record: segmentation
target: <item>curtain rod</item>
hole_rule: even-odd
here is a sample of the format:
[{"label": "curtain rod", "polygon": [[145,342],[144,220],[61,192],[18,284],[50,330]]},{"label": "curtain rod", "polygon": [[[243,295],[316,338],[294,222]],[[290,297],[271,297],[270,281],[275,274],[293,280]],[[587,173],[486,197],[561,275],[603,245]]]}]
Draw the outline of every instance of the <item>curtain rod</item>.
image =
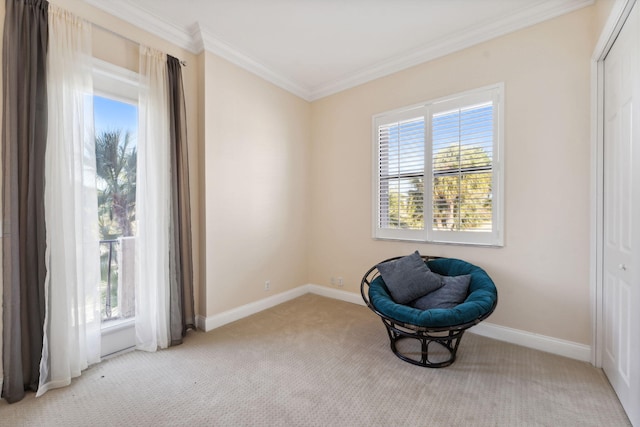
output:
[{"label": "curtain rod", "polygon": [[[86,22],[88,22],[93,26],[98,28],[104,31],[114,35],[122,39],[139,46],[141,45],[141,43],[137,41],[130,38],[124,36],[116,32],[101,25],[93,23],[89,21]],[[179,58],[179,62],[183,67],[187,67],[187,62],[184,60],[180,60]]]}]

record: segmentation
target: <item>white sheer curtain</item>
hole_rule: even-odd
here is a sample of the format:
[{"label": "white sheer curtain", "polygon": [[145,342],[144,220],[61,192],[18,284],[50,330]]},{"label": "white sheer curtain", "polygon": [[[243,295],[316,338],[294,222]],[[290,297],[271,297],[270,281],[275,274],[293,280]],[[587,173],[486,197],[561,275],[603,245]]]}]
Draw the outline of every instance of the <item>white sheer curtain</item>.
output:
[{"label": "white sheer curtain", "polygon": [[49,8],[49,50],[47,59],[48,111],[48,133],[45,157],[45,191],[46,259],[47,276],[45,282],[46,311],[38,397],[50,389],[67,385],[89,365],[100,361],[100,303],[98,287],[100,279],[95,150],[93,126],[91,55],[91,25],[50,3]]},{"label": "white sheer curtain", "polygon": [[140,46],[140,80],[138,140],[138,160],[136,202],[137,234],[136,255],[136,349],[155,352],[158,348],[167,348],[170,342],[169,317],[170,280],[169,262],[170,204],[170,146],[168,84],[166,54],[148,47]]}]

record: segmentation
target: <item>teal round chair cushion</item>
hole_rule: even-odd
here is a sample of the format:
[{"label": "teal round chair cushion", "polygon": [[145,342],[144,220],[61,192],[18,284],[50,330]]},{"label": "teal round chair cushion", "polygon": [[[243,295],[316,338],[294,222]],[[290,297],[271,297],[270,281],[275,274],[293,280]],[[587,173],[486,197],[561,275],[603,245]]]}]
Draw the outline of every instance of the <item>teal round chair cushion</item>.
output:
[{"label": "teal round chair cushion", "polygon": [[443,309],[438,308],[423,310],[406,305],[397,303],[392,299],[381,275],[374,279],[369,286],[369,296],[371,303],[378,312],[391,319],[399,322],[426,328],[446,328],[473,323],[488,316],[496,306],[497,300],[497,290],[493,281],[483,269],[465,261],[452,258],[440,258],[427,261],[427,265],[433,272],[447,276],[471,275],[468,295],[464,302],[452,308]]}]

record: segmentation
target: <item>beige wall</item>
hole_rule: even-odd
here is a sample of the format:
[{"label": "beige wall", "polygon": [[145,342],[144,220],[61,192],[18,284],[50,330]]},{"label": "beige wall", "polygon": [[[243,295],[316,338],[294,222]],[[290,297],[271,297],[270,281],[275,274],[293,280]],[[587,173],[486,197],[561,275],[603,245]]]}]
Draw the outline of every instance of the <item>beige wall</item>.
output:
[{"label": "beige wall", "polygon": [[[204,135],[204,186],[206,242],[206,288],[207,296],[206,315],[210,316],[304,284],[307,280],[307,243],[308,239],[307,204],[309,195],[308,174],[310,132],[310,104],[212,54],[204,53],[204,89],[203,127]],[[271,292],[263,291],[265,280],[271,280]]]},{"label": "beige wall", "polygon": [[[417,249],[426,254],[460,257],[481,265],[494,277],[500,291],[500,302],[489,322],[580,343],[590,343],[588,255],[589,239],[589,57],[614,0],[599,0],[596,5],[323,99],[310,104],[207,52],[195,55],[94,8],[80,0],[52,0],[59,5],[107,29],[94,31],[94,54],[101,59],[137,70],[137,45],[126,38],[160,49],[188,62],[184,72],[190,146],[192,208],[196,287],[196,313],[208,317],[310,282],[330,286],[331,276],[343,276],[346,291],[357,292],[362,273],[376,261]],[[371,116],[379,112],[501,81],[505,83],[505,161],[505,247],[497,249],[375,241],[371,237]],[[271,292],[263,292],[264,280],[271,280]],[[4,16],[4,2],[0,2],[0,30]]]},{"label": "beige wall", "polygon": [[594,43],[597,41],[612,10],[615,3],[622,1],[623,0],[597,0],[594,6],[595,9],[594,28],[593,34],[594,38]]},{"label": "beige wall", "polygon": [[[589,298],[590,62],[593,46],[593,7],[589,7],[317,101],[312,104],[312,117],[310,259],[309,282],[328,285],[331,276],[344,276],[345,290],[357,292],[362,275],[370,266],[387,257],[409,253],[416,249],[425,254],[463,258],[484,267],[494,279],[499,290],[499,305],[489,321],[495,324],[585,344],[591,341]],[[505,245],[502,249],[378,241],[372,240],[372,151],[371,118],[373,114],[498,82],[505,83]]]}]

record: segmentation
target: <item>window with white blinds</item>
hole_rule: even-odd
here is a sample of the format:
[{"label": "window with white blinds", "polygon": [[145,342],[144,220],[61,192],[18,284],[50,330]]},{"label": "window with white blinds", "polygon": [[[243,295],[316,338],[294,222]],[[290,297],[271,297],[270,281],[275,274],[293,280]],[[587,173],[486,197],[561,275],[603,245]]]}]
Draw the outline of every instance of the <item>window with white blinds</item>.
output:
[{"label": "window with white blinds", "polygon": [[380,204],[380,224],[382,228],[401,229],[423,229],[423,198],[424,164],[424,119],[419,117],[384,125],[378,127],[380,180],[379,184]]},{"label": "window with white blinds", "polygon": [[415,240],[420,241],[501,246],[503,242],[502,233],[502,176],[501,172],[502,98],[503,87],[501,84],[374,116],[375,171],[374,182],[374,237],[384,239]]}]

